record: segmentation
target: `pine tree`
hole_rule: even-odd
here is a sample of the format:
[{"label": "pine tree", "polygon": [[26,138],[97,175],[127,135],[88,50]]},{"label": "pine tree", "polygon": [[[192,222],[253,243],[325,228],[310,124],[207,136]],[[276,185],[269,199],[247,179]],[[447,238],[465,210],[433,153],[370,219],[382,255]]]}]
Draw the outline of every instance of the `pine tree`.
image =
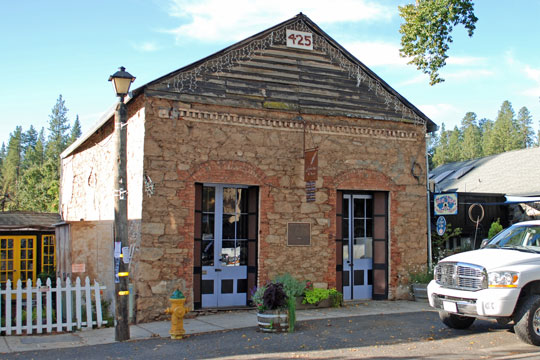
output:
[{"label": "pine tree", "polygon": [[449,143],[449,157],[447,162],[452,162],[461,161],[462,156],[461,155],[461,145],[462,139],[461,132],[457,126],[455,126],[453,130],[450,132]]},{"label": "pine tree", "polygon": [[461,149],[462,160],[469,160],[477,158],[482,157],[481,132],[480,128],[477,124],[477,115],[473,112],[467,112],[462,120],[462,125],[461,129],[463,136],[462,144]]},{"label": "pine tree", "polygon": [[510,102],[506,100],[502,104],[495,121],[493,129],[488,142],[488,152],[484,155],[490,155],[497,154],[513,150],[520,149],[521,140],[517,129],[514,111]]},{"label": "pine tree", "polygon": [[70,130],[69,119],[68,121],[67,114],[68,110],[65,105],[65,101],[63,99],[61,94],[52,110],[52,114],[49,117],[49,136],[46,151],[47,159],[54,159],[58,160],[60,154],[67,146],[69,139],[68,131]]},{"label": "pine tree", "polygon": [[73,125],[71,128],[71,130],[70,137],[68,142],[68,146],[75,142],[81,135],[82,134],[81,127],[79,119],[79,116],[77,115]]},{"label": "pine tree", "polygon": [[8,210],[16,210],[18,207],[18,198],[17,198],[20,181],[22,150],[22,126],[17,126],[14,132],[10,134],[10,138],[5,159],[3,163],[2,176],[2,194],[7,194],[11,201],[5,204]]},{"label": "pine tree", "polygon": [[534,133],[531,125],[532,123],[532,117],[529,111],[526,107],[522,107],[518,112],[517,123],[517,129],[520,139],[520,148],[528,148],[534,146]]},{"label": "pine tree", "polygon": [[449,157],[449,144],[450,132],[445,130],[445,125],[444,122],[441,126],[440,134],[438,144],[434,151],[433,160],[433,167],[435,168],[439,166],[448,162]]},{"label": "pine tree", "polygon": [[23,171],[27,169],[33,165],[37,160],[36,147],[38,139],[38,134],[34,127],[31,125],[29,130],[23,133],[21,138],[22,154],[22,167]]},{"label": "pine tree", "polygon": [[483,118],[479,122],[479,126],[481,135],[481,139],[482,155],[485,156],[491,155],[491,137],[493,136],[493,132],[494,122],[491,120]]}]

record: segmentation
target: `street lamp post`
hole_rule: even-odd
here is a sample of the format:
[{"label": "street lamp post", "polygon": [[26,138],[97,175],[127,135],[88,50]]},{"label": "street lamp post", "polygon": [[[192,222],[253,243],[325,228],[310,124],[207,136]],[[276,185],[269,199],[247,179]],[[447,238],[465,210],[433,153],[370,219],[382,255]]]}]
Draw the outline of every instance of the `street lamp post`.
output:
[{"label": "street lamp post", "polygon": [[125,71],[125,67],[120,67],[119,71],[109,77],[109,81],[112,81],[116,93],[119,98],[115,113],[115,147],[114,170],[114,257],[115,279],[115,341],[127,341],[130,337],[128,320],[128,274],[129,251],[128,238],[127,195],[127,171],[126,166],[127,158],[126,153],[127,131],[126,127],[127,119],[127,108],[124,102],[124,97],[128,94],[130,85],[136,79],[132,75]]}]

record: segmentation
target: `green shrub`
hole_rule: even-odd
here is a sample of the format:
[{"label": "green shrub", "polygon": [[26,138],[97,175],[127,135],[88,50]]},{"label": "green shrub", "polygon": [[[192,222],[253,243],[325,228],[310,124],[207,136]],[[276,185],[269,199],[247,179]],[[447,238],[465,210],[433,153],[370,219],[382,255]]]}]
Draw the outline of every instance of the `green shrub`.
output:
[{"label": "green shrub", "polygon": [[428,268],[429,267],[425,266],[424,267],[418,270],[414,270],[409,272],[409,280],[411,284],[428,284],[433,278],[433,270]]},{"label": "green shrub", "polygon": [[339,307],[342,303],[342,294],[334,288],[330,289],[311,288],[305,290],[304,295],[303,304],[317,304],[323,300],[330,298],[333,307]]},{"label": "green shrub", "polygon": [[490,239],[494,237],[496,235],[503,230],[503,226],[500,223],[500,218],[499,218],[491,224],[488,234],[488,238]]}]

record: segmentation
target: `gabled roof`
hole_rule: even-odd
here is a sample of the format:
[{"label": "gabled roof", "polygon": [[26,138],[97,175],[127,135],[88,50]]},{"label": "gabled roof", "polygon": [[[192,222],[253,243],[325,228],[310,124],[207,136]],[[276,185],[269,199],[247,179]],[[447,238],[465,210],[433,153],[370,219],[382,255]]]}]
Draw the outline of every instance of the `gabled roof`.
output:
[{"label": "gabled roof", "polygon": [[57,213],[46,213],[24,212],[0,212],[0,231],[13,230],[54,230],[54,224],[60,223],[62,220],[61,216]]},{"label": "gabled roof", "polygon": [[[196,100],[209,99],[208,93],[215,97],[224,96],[233,97],[244,89],[231,89],[231,83],[239,81],[252,82],[255,88],[252,93],[247,90],[239,104],[245,105],[248,97],[261,97],[260,88],[265,86],[255,80],[254,72],[266,77],[268,82],[274,82],[283,88],[278,90],[275,86],[262,90],[267,103],[273,102],[286,103],[282,109],[307,113],[315,111],[328,114],[410,122],[426,124],[426,132],[436,131],[437,126],[423,113],[334,40],[305,15],[301,13],[294,17],[196,62],[165,75],[133,91],[134,97],[146,92],[166,97],[172,93],[191,93],[199,95]],[[287,41],[286,30],[294,30],[312,33],[313,52],[285,47]],[[327,92],[329,97],[340,101],[337,107],[329,103],[324,104],[324,98],[316,92],[322,90]],[[337,84],[345,89],[341,93],[332,88],[339,76],[346,77],[348,81]],[[318,67],[328,69],[319,77],[308,71]],[[318,88],[309,87],[309,83],[326,83]],[[227,84],[220,87],[217,83],[221,76]],[[371,111],[369,107],[378,107],[379,112]],[[351,96],[351,90],[356,89],[356,96]],[[206,74],[206,88],[202,85]],[[319,108],[313,102],[323,103]],[[282,90],[287,87],[295,90]],[[299,89],[304,88],[304,94]]]},{"label": "gabled roof", "polygon": [[435,192],[463,192],[486,193],[498,193],[513,196],[540,196],[540,147],[512,151],[467,161],[450,163],[438,167],[430,172],[430,181],[435,181]]},{"label": "gabled roof", "polygon": [[[329,36],[304,14],[300,13],[294,17],[226,48],[214,54],[158,78],[132,91],[132,100],[143,94],[176,99],[186,102],[221,104],[227,100],[231,106],[277,109],[300,114],[310,113],[413,123],[425,125],[426,132],[437,131],[437,125],[360,61]],[[286,30],[309,32],[313,37],[313,51],[300,50],[286,47]],[[61,154],[62,158],[68,156],[91,135],[85,134]],[[108,111],[92,129],[92,134],[111,119],[114,111]]]}]

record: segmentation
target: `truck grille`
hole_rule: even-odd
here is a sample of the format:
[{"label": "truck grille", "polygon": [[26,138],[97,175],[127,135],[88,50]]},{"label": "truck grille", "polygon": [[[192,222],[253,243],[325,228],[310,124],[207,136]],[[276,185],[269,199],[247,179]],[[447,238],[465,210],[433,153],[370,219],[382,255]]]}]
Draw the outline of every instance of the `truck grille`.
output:
[{"label": "truck grille", "polygon": [[462,290],[475,291],[487,288],[487,273],[483,267],[476,265],[465,263],[445,262],[443,263],[439,263],[435,268],[434,278],[439,285],[450,288]]}]

